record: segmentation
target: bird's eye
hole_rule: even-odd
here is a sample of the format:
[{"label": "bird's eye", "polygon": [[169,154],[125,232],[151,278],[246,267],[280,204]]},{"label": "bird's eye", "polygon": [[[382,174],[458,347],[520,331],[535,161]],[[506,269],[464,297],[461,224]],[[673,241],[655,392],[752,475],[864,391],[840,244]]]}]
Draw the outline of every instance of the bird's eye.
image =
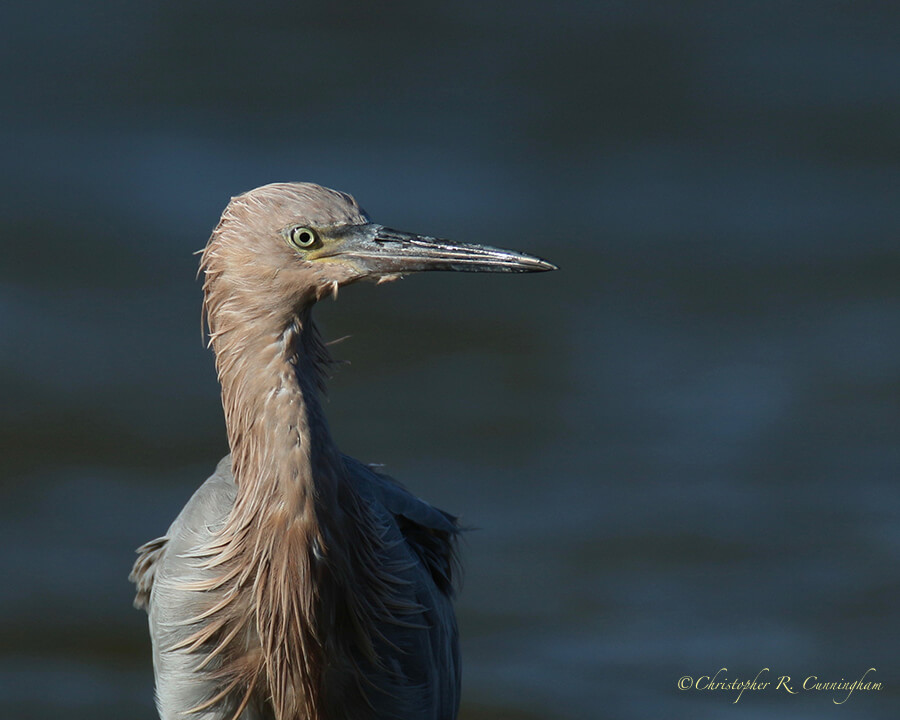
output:
[{"label": "bird's eye", "polygon": [[301,226],[294,226],[288,232],[288,240],[291,245],[298,249],[307,249],[313,246],[317,241],[317,236],[314,230],[310,228]]}]

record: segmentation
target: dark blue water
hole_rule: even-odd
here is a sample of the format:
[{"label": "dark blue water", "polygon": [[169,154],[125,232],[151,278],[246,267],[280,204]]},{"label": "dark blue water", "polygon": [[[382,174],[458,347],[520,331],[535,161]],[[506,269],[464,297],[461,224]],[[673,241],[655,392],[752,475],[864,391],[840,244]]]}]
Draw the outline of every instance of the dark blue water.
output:
[{"label": "dark blue water", "polygon": [[[153,718],[152,675],[144,616],[133,610],[127,576],[134,546],[161,533],[227,448],[211,356],[201,345],[195,256],[231,195],[272,180],[311,180],[352,192],[375,219],[395,227],[531,251],[562,266],[557,274],[515,277],[428,275],[385,287],[351,287],[317,313],[328,337],[353,336],[336,350],[348,361],[331,383],[329,418],[343,450],[377,463],[475,528],[464,545],[466,580],[458,605],[465,663],[463,719],[654,718],[895,718],[900,710],[900,574],[900,40],[900,11],[877,3],[482,3],[309,6],[274,2],[38,3],[3,10],[0,212],[4,227],[0,268],[0,715],[5,718]],[[724,666],[728,677],[855,679],[872,666],[883,691],[857,692],[837,707],[830,692],[729,692],[678,691],[680,677],[711,675]]]}]

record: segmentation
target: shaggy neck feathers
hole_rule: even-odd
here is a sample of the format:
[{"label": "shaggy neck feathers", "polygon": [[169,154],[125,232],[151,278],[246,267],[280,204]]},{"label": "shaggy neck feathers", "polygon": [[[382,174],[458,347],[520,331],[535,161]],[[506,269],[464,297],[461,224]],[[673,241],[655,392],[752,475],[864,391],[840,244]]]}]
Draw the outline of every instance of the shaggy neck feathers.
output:
[{"label": "shaggy neck feathers", "polygon": [[191,589],[210,591],[210,606],[201,616],[205,624],[182,645],[205,655],[201,662],[223,689],[201,707],[222,703],[232,708],[235,719],[249,702],[270,707],[276,720],[332,720],[350,708],[353,717],[364,718],[371,714],[367,689],[346,679],[363,677],[362,667],[381,667],[375,647],[381,635],[378,628],[418,609],[397,599],[402,568],[386,566],[385,530],[347,480],[343,459],[332,440],[319,401],[330,358],[310,317],[311,302],[293,312],[242,302],[240,287],[225,283],[208,246],[204,259],[204,308],[220,381],[237,496],[227,521],[214,540],[196,554],[215,577]]},{"label": "shaggy neck feathers", "polygon": [[339,512],[338,491],[342,465],[321,410],[318,395],[326,354],[307,312],[303,312],[280,329],[258,317],[252,328],[223,328],[211,314],[210,326],[221,385],[237,498],[210,562],[228,569],[222,576],[226,598],[231,588],[243,587],[247,592],[232,594],[252,598],[251,607],[228,603],[222,608],[223,632],[260,643],[256,663],[249,663],[237,647],[231,664],[225,647],[221,669],[229,685],[242,689],[248,701],[255,689],[270,700],[278,720],[321,717],[322,674],[328,661],[321,631],[320,598],[311,590],[330,584],[324,561],[338,568],[346,564],[329,524]]}]

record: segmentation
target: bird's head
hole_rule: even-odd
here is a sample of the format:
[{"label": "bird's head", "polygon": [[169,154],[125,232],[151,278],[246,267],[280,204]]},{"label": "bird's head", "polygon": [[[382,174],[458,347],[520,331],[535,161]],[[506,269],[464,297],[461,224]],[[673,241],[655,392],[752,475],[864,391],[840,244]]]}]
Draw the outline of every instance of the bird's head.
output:
[{"label": "bird's head", "polygon": [[556,266],[529,255],[485,246],[465,244],[394,230],[372,223],[352,196],[310,183],[275,183],[258,188],[231,199],[204,252],[201,267],[205,275],[207,312],[228,306],[274,314],[291,314],[345,285],[362,279],[389,280],[408,273],[432,270],[479,272],[529,272],[553,270]]}]

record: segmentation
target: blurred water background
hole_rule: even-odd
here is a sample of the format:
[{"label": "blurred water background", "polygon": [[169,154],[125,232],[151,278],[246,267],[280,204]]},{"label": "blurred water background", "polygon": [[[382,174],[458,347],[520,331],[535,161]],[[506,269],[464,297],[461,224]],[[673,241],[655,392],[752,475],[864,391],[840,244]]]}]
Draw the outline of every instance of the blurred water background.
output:
[{"label": "blurred water background", "polygon": [[[211,355],[201,345],[196,257],[230,195],[273,180],[310,180],[354,193],[375,219],[395,227],[531,251],[561,265],[558,274],[510,277],[433,274],[379,287],[355,286],[319,308],[319,322],[346,361],[331,384],[329,409],[334,435],[345,451],[386,468],[420,494],[476,527],[463,545],[467,577],[458,605],[465,661],[463,719],[745,718],[900,718],[900,484],[900,6],[885,2],[479,2],[429,3],[61,2],[7,3],[2,13],[0,342],[0,718],[154,718],[149,640],[126,578],[136,545],[159,535],[227,448]],[[722,666],[732,677],[856,678],[871,666],[886,687],[834,706],[831,693],[724,693],[678,692],[677,678],[715,673]]]}]

